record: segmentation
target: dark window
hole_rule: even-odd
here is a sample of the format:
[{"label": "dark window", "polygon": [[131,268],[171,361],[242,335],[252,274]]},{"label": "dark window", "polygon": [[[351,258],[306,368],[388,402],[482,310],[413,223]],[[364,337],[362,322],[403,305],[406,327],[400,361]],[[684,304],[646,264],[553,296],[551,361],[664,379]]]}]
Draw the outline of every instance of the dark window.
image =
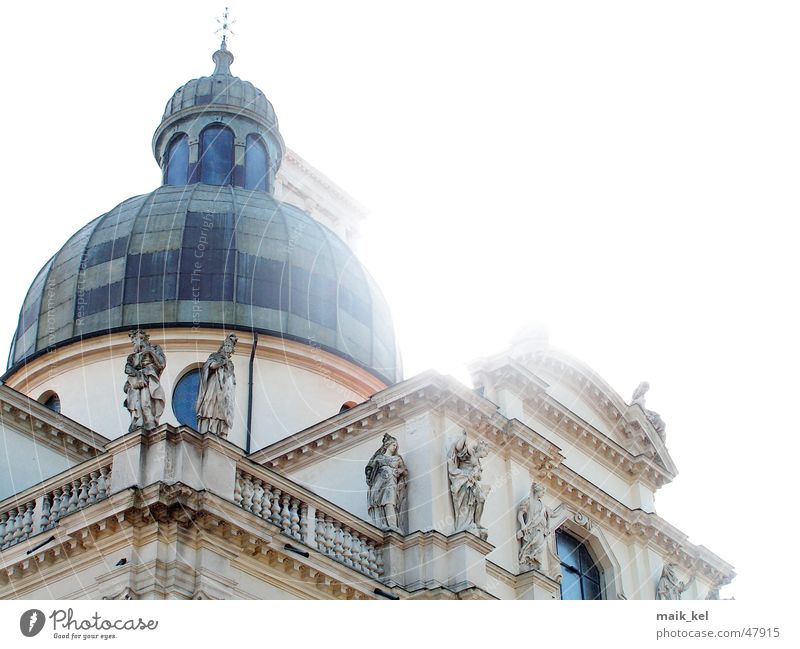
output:
[{"label": "dark window", "polygon": [[200,381],[200,369],[195,369],[186,373],[178,382],[174,388],[172,402],[173,411],[178,421],[182,424],[197,430],[196,402],[198,394]]},{"label": "dark window", "polygon": [[43,403],[44,406],[57,413],[61,413],[61,404],[59,396],[55,393],[52,393]]},{"label": "dark window", "polygon": [[169,145],[166,157],[165,174],[165,184],[170,185],[186,185],[188,181],[188,167],[189,157],[188,138],[184,133],[174,138]]},{"label": "dark window", "polygon": [[232,180],[234,156],[233,135],[232,131],[225,127],[214,125],[206,128],[201,135],[201,156],[200,160],[201,170],[201,182],[214,185],[230,185]]},{"label": "dark window", "polygon": [[251,134],[246,137],[245,172],[245,177],[244,188],[265,191],[267,191],[268,170],[268,160],[267,151],[260,137],[256,135]]},{"label": "dark window", "polygon": [[588,549],[584,543],[562,530],[558,530],[556,536],[556,544],[562,572],[561,595],[562,600],[583,600],[602,599],[601,576],[600,568],[593,559]]}]

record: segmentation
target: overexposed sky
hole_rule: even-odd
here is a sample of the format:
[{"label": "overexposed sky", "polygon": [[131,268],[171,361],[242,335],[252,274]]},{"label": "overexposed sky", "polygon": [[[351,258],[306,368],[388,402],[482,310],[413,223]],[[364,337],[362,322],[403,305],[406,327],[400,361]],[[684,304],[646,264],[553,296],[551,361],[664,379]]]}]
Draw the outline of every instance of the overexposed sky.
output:
[{"label": "overexposed sky", "polygon": [[[738,578],[722,594],[743,600],[781,596],[790,586],[775,564],[775,550],[790,539],[786,524],[795,518],[787,496],[800,434],[793,412],[800,390],[797,229],[800,167],[800,16],[793,2],[372,2],[234,2],[233,73],[257,84],[274,104],[286,143],[372,210],[363,228],[358,254],[381,286],[392,308],[408,377],[431,367],[466,380],[465,362],[504,350],[515,331],[534,321],[548,327],[552,344],[587,362],[627,399],[641,379],[652,383],[647,403],[667,421],[667,444],[681,474],[656,495],[659,514],[736,567]],[[79,227],[130,196],[150,191],[161,183],[149,144],[166,102],[179,84],[213,71],[214,29],[223,4],[206,2],[21,3],[6,17],[2,113],[2,309],[0,343],[10,342],[22,300],[38,269]]]}]

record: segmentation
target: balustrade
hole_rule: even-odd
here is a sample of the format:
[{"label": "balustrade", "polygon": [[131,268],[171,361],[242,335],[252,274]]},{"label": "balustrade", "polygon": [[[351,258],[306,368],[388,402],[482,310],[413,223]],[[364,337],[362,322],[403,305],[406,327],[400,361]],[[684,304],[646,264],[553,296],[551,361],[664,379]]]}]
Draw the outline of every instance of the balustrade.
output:
[{"label": "balustrade", "polygon": [[380,543],[322,511],[321,507],[309,502],[243,470],[237,470],[234,498],[237,505],[280,528],[282,534],[305,544],[334,559],[366,575],[378,579],[382,574]]}]

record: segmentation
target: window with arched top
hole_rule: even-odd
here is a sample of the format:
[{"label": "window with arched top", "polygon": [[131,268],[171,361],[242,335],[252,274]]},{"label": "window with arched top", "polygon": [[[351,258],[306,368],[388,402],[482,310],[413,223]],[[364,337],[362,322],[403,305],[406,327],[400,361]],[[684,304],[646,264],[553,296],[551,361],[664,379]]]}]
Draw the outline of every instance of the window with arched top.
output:
[{"label": "window with arched top", "polygon": [[601,566],[593,557],[585,542],[580,540],[560,528],[556,533],[556,548],[560,563],[562,576],[561,587],[561,600],[590,600],[603,599],[602,581],[603,577]]},{"label": "window with arched top", "polygon": [[245,168],[245,178],[244,185],[245,189],[250,189],[262,191],[268,191],[268,159],[267,150],[261,138],[257,135],[253,134],[249,134],[246,139]]},{"label": "window with arched top", "polygon": [[198,425],[196,411],[196,402],[198,394],[200,382],[200,369],[194,369],[185,373],[176,384],[173,390],[172,403],[173,411],[179,423],[190,427],[197,430]]},{"label": "window with arched top", "polygon": [[166,162],[165,167],[165,184],[170,185],[186,185],[188,182],[188,171],[189,155],[188,138],[186,134],[179,134],[174,137],[169,144],[165,158]]},{"label": "window with arched top", "polygon": [[211,125],[201,132],[200,164],[201,168],[200,179],[202,183],[217,185],[228,185],[232,184],[234,161],[234,139],[233,132],[226,127],[219,125]]},{"label": "window with arched top", "polygon": [[61,402],[58,394],[52,391],[48,391],[41,396],[38,401],[51,410],[57,413],[61,413]]}]

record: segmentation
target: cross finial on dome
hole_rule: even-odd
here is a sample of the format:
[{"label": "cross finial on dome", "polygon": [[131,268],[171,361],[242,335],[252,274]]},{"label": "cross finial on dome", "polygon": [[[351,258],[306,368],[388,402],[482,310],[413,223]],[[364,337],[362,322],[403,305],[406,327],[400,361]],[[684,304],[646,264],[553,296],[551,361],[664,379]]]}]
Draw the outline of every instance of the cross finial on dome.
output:
[{"label": "cross finial on dome", "polygon": [[215,34],[222,32],[222,36],[220,50],[225,51],[227,50],[227,41],[228,35],[232,36],[236,34],[229,28],[237,21],[235,19],[231,20],[229,18],[229,10],[226,6],[221,18],[216,18],[217,22],[220,26],[215,32]]},{"label": "cross finial on dome", "polygon": [[227,6],[221,17],[216,19],[220,26],[215,32],[215,34],[222,33],[220,48],[213,54],[212,59],[216,65],[213,75],[231,75],[230,66],[234,60],[233,54],[227,50],[227,40],[229,35],[235,35],[229,27],[237,21],[229,19],[229,11]]}]

